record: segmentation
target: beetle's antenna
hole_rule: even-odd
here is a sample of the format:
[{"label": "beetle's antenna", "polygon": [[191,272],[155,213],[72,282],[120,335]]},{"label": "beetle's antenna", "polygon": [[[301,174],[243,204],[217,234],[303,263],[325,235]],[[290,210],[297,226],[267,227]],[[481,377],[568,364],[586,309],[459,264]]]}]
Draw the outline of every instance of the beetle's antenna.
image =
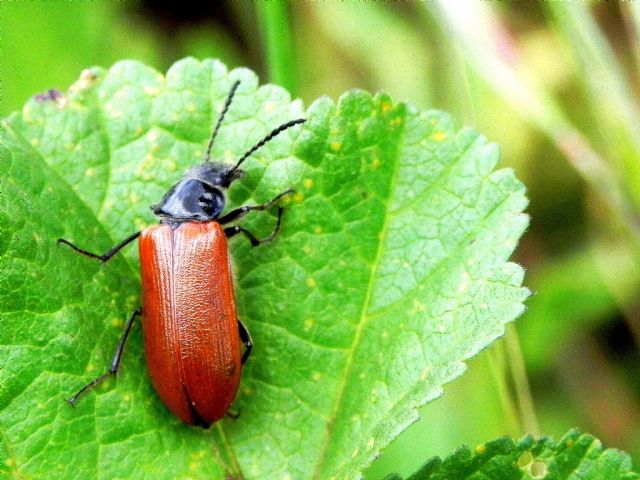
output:
[{"label": "beetle's antenna", "polygon": [[231,103],[235,93],[241,81],[237,80],[232,86],[219,117],[211,136],[208,145],[206,152],[205,159],[205,163],[209,163],[211,150],[216,136],[218,132],[224,117]]},{"label": "beetle's antenna", "polygon": [[281,125],[275,129],[265,137],[246,152],[238,161],[234,167],[227,172],[226,176],[229,178],[233,178],[235,172],[239,167],[249,156],[262,147],[268,142],[281,133],[289,128],[302,123],[306,122],[306,119],[297,119],[288,122]]}]

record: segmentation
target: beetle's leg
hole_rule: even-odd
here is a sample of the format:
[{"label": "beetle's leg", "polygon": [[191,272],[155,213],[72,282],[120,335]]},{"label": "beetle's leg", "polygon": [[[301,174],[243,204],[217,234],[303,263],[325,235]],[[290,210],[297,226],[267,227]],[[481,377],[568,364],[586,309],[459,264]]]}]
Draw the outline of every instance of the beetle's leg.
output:
[{"label": "beetle's leg", "polygon": [[88,257],[97,259],[104,263],[113,257],[117,252],[137,238],[138,238],[141,233],[142,232],[138,231],[125,239],[116,245],[111,249],[102,255],[98,255],[79,248],[70,242],[64,239],[60,238],[57,241],[58,244],[63,244],[67,245],[77,252]]},{"label": "beetle's leg", "polygon": [[242,356],[241,360],[241,364],[244,364],[248,358],[251,352],[253,347],[253,343],[249,332],[245,325],[238,319],[238,323],[240,338],[245,346],[245,350]]},{"label": "beetle's leg", "polygon": [[239,233],[244,234],[251,243],[254,248],[262,243],[268,242],[273,240],[277,234],[280,228],[281,224],[281,220],[283,212],[283,208],[281,206],[278,210],[278,217],[276,226],[271,234],[267,237],[263,239],[259,239],[252,233],[243,227],[238,225],[230,227],[225,228],[224,231],[227,238],[231,238],[232,237]]},{"label": "beetle's leg", "polygon": [[96,378],[84,386],[76,393],[66,401],[75,407],[75,405],[82,394],[91,389],[100,383],[106,378],[111,375],[116,375],[118,371],[121,362],[124,346],[127,339],[132,328],[135,318],[141,314],[141,309],[136,309],[128,321],[123,334],[120,339],[114,356],[111,363],[109,370],[105,373]]},{"label": "beetle's leg", "polygon": [[252,211],[262,211],[268,209],[276,203],[285,196],[295,192],[296,191],[292,189],[288,189],[275,197],[268,202],[260,205],[256,205],[244,206],[238,208],[217,219],[217,222],[223,225],[227,223],[231,222],[240,218]]},{"label": "beetle's leg", "polygon": [[[253,347],[253,343],[249,332],[245,325],[238,319],[238,325],[240,338],[244,345],[245,349],[241,359],[241,364],[243,365],[249,357]],[[230,411],[227,411],[226,416],[227,416],[234,420],[241,416],[239,411],[234,412]]]}]

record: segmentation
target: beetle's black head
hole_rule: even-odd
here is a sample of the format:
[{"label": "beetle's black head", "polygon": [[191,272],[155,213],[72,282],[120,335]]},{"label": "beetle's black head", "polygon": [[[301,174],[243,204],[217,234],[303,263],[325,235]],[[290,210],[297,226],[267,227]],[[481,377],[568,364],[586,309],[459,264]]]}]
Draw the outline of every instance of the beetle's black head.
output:
[{"label": "beetle's black head", "polygon": [[304,123],[306,119],[299,119],[288,122],[275,129],[250,149],[232,166],[210,161],[210,155],[214,140],[240,82],[236,81],[231,88],[208,144],[204,163],[189,170],[179,182],[172,186],[159,203],[151,207],[154,214],[160,216],[164,222],[175,224],[190,221],[212,221],[219,217],[225,206],[225,198],[222,190],[229,188],[232,182],[244,176],[244,171],[238,167],[252,154],[281,132],[297,124]]},{"label": "beetle's black head", "polygon": [[225,198],[222,190],[228,188],[233,181],[240,178],[244,175],[243,171],[230,166],[215,162],[206,162],[189,170],[179,182],[172,186],[157,205],[151,206],[154,214],[176,223],[187,221],[211,221],[219,217],[225,206]]}]

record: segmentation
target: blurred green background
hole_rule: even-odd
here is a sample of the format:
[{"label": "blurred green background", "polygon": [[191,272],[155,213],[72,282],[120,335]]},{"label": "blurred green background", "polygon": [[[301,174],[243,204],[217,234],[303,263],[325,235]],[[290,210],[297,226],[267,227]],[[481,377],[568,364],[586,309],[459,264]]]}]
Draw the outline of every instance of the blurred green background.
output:
[{"label": "blurred green background", "polygon": [[503,165],[514,168],[529,189],[531,224],[514,259],[528,269],[525,283],[534,291],[526,313],[499,343],[470,362],[468,374],[446,387],[444,396],[421,410],[422,420],[405,431],[367,471],[366,479],[377,479],[394,470],[407,475],[432,455],[447,455],[464,443],[472,446],[502,435],[547,434],[558,438],[574,425],[595,435],[608,447],[626,449],[640,466],[640,207],[640,2],[598,3],[468,1],[464,2],[212,2],[195,6],[188,2],[36,2],[26,0],[0,3],[2,117],[20,108],[30,96],[52,88],[67,89],[85,67],[110,65],[123,58],[135,58],[163,71],[183,56],[218,57],[230,67],[247,66],[260,74],[262,80],[280,83],[309,104],[321,94],[335,98],[352,87],[387,91],[398,101],[408,101],[422,109],[445,109],[502,146]]}]

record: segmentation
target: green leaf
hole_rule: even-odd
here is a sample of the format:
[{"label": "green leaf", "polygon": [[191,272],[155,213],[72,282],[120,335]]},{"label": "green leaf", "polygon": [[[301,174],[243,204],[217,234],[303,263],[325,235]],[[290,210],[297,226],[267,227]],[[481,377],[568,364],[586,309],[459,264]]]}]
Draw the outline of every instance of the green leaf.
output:
[{"label": "green leaf", "polygon": [[[631,458],[626,453],[613,449],[603,450],[600,441],[590,435],[581,433],[577,430],[571,430],[558,442],[546,437],[536,440],[531,436],[527,436],[517,442],[512,439],[505,437],[478,446],[472,451],[467,447],[462,447],[443,461],[438,456],[429,460],[416,472],[406,480],[460,480],[481,478],[486,480],[519,479],[572,480],[631,480],[640,479],[640,475],[631,471],[632,465]],[[390,474],[385,480],[403,480],[396,474]]]},{"label": "green leaf", "polygon": [[[29,103],[3,125],[0,201],[0,309],[2,313],[0,415],[7,467],[17,476],[28,478],[221,478],[225,475],[249,478],[353,478],[417,415],[415,409],[440,395],[444,384],[464,372],[464,362],[504,333],[504,324],[520,314],[528,291],[521,287],[523,269],[507,261],[527,223],[524,189],[510,170],[495,170],[499,149],[470,129],[457,130],[449,116],[438,111],[421,112],[380,95],[352,90],[335,103],[321,98],[306,111],[278,86],[259,86],[253,73],[243,68],[229,72],[219,62],[188,59],[176,63],[165,76],[137,62],[120,62],[109,70],[89,69],[61,100]],[[214,146],[213,157],[230,163],[279,123],[304,115],[308,122],[281,135],[246,161],[247,176],[229,190],[230,206],[266,201],[290,186],[299,192],[285,203],[284,225],[276,242],[253,249],[241,238],[231,240],[239,315],[252,332],[255,349],[245,368],[235,408],[242,413],[237,421],[226,417],[208,431],[180,424],[157,399],[145,374],[140,327],[134,328],[117,382],[109,381],[85,396],[75,410],[64,402],[81,385],[104,371],[113,354],[124,321],[139,302],[137,255],[135,247],[102,266],[55,243],[62,236],[91,251],[103,252],[131,233],[155,222],[149,209],[184,170],[202,160],[211,127],[234,80],[243,81]],[[269,233],[276,221],[273,213],[249,215],[243,225],[260,235]]]}]

